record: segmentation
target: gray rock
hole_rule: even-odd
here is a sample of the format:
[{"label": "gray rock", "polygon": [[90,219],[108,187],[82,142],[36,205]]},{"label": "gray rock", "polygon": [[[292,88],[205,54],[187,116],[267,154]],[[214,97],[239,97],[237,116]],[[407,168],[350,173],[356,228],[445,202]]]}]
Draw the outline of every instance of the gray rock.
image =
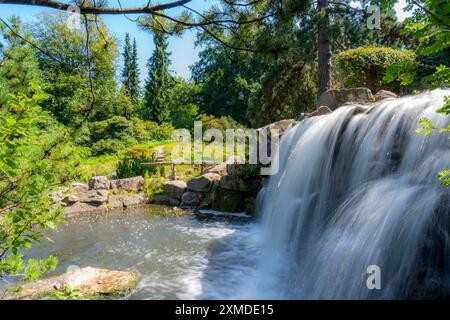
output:
[{"label": "gray rock", "polygon": [[168,196],[168,197],[176,199],[181,200],[183,193],[187,191],[187,183],[184,181],[179,180],[177,181],[165,181],[163,186],[164,188],[164,195]]},{"label": "gray rock", "polygon": [[238,176],[234,175],[228,175],[221,178],[219,185],[221,189],[231,190],[238,191],[256,193],[260,190],[261,186],[261,180],[257,179],[244,179]]},{"label": "gray rock", "polygon": [[109,209],[123,209],[124,207],[123,203],[122,198],[121,196],[113,195],[109,197],[108,201],[108,205]]},{"label": "gray rock", "polygon": [[39,280],[34,282],[26,283],[20,285],[20,290],[10,290],[13,294],[7,297],[9,299],[37,299],[43,296],[53,294],[57,290],[62,290],[67,286],[79,291],[81,296],[86,297],[97,295],[107,295],[125,293],[137,284],[138,278],[136,272],[124,271],[115,271],[103,269],[97,269],[90,267],[84,268],[77,268],[61,275],[51,277]]},{"label": "gray rock", "polygon": [[143,185],[145,181],[143,177],[141,176],[137,176],[139,177],[135,177],[124,179],[114,180],[110,181],[110,188],[115,191],[119,191],[136,192],[140,190]]},{"label": "gray rock", "polygon": [[213,186],[213,187],[209,192],[204,195],[199,205],[199,208],[204,209],[209,209],[211,208],[215,198],[218,186]]},{"label": "gray rock", "polygon": [[347,102],[363,103],[370,103],[376,101],[369,88],[351,88],[347,89],[329,90],[322,94],[318,101],[317,106],[326,106],[333,110],[341,106]]},{"label": "gray rock", "polygon": [[141,206],[145,205],[149,203],[149,201],[148,197],[144,194],[138,193],[140,194],[120,195],[114,195],[109,197],[108,202],[108,207],[111,209],[120,209]]},{"label": "gray rock", "polygon": [[95,176],[97,177],[92,177],[89,181],[89,188],[92,190],[98,190],[103,189],[105,190],[110,189],[110,182],[107,177],[103,176]]},{"label": "gray rock", "polygon": [[309,117],[312,117],[325,115],[333,112],[332,111],[332,110],[326,106],[320,106],[319,108],[311,113],[310,113]]},{"label": "gray rock", "polygon": [[89,203],[77,202],[69,205],[65,207],[65,213],[70,216],[75,214],[92,213],[105,213],[107,210],[106,206],[102,204],[95,204]]},{"label": "gray rock", "polygon": [[257,129],[259,135],[261,131],[266,130],[267,134],[268,140],[272,140],[272,133],[276,133],[276,134],[280,140],[283,135],[287,132],[287,131],[298,123],[298,121],[294,119],[284,119],[271,124],[265,126],[261,128]]},{"label": "gray rock", "polygon": [[360,105],[354,105],[355,107],[354,114],[358,114],[367,112],[370,108],[366,106]]},{"label": "gray rock", "polygon": [[242,191],[228,190],[220,188],[217,191],[212,204],[212,209],[223,212],[245,212],[245,199],[246,195],[241,192]]},{"label": "gray rock", "polygon": [[144,194],[140,193],[141,194],[128,195],[124,195],[120,196],[120,198],[123,204],[124,208],[128,208],[132,207],[141,206],[149,203],[149,201],[148,197]]},{"label": "gray rock", "polygon": [[68,189],[63,187],[57,190],[50,191],[48,195],[52,201],[52,202],[57,203],[61,202],[66,196],[67,191],[68,193]]},{"label": "gray rock", "polygon": [[208,173],[203,175],[202,176],[191,179],[187,182],[187,186],[189,190],[201,192],[208,192],[211,188],[215,181],[219,181],[221,177],[219,174],[212,173]]},{"label": "gray rock", "polygon": [[375,101],[379,101],[384,99],[393,98],[398,98],[398,95],[390,91],[386,90],[380,90],[374,95]]},{"label": "gray rock", "polygon": [[71,190],[77,192],[86,192],[90,189],[89,188],[88,184],[77,182],[73,183],[69,186],[70,191]]},{"label": "gray rock", "polygon": [[185,192],[182,197],[181,206],[187,207],[191,207],[198,206],[202,200],[203,196],[202,194],[203,193],[197,192],[187,191],[189,192]]},{"label": "gray rock", "polygon": [[162,205],[175,207],[180,205],[180,200],[178,199],[172,198],[166,195],[155,195],[151,197],[150,202],[154,204],[157,204]]},{"label": "gray rock", "polygon": [[66,197],[63,201],[67,203],[74,203],[78,202],[95,204],[99,204],[106,203],[108,200],[108,191],[106,190],[90,190],[86,192],[81,192],[74,195],[70,195]]},{"label": "gray rock", "polygon": [[217,174],[221,176],[226,175],[227,173],[227,166],[226,162],[223,162],[209,169],[205,170],[205,173],[212,173]]}]

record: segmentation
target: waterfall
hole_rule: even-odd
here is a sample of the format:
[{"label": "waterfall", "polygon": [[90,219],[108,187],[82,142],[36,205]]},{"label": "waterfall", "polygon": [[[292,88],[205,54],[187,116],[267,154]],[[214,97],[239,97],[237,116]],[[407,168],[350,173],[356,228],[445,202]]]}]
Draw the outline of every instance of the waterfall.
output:
[{"label": "waterfall", "polygon": [[[449,232],[449,218],[448,189],[441,187],[437,177],[439,171],[450,167],[450,142],[447,136],[435,132],[428,139],[416,133],[421,118],[426,117],[445,128],[450,122],[448,117],[436,113],[436,109],[443,104],[444,98],[450,91],[437,90],[417,95],[382,101],[362,112],[359,105],[344,106],[327,115],[306,119],[290,130],[280,142],[279,172],[271,177],[259,197],[258,213],[264,227],[264,250],[252,283],[246,290],[248,297],[302,299],[388,299],[449,297],[449,277],[450,271],[448,238]],[[366,284],[368,266],[379,266],[381,273],[381,289],[370,290]]]}]

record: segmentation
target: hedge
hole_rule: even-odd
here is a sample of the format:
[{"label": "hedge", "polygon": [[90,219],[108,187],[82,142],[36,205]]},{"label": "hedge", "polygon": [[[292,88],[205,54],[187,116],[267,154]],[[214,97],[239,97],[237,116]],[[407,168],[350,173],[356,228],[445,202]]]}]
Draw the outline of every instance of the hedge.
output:
[{"label": "hedge", "polygon": [[398,80],[388,84],[383,79],[390,65],[399,62],[410,62],[415,63],[416,57],[415,53],[410,50],[401,50],[384,47],[361,47],[355,49],[344,51],[337,55],[336,60],[338,70],[343,79],[344,86],[348,88],[353,87],[369,87],[374,93],[382,89],[390,90],[399,93],[402,89]]}]

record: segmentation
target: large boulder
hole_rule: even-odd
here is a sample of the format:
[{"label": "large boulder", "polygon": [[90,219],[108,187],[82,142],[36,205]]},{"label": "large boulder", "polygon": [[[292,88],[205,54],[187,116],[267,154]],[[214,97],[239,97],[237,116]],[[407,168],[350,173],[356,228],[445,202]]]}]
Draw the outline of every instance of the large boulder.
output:
[{"label": "large boulder", "polygon": [[200,192],[208,192],[216,181],[219,181],[221,177],[219,174],[212,173],[208,173],[198,177],[190,179],[187,183],[187,188],[190,190]]},{"label": "large boulder", "polygon": [[379,90],[374,96],[375,101],[378,101],[386,99],[393,99],[398,98],[398,95],[390,91],[386,90]]},{"label": "large boulder", "polygon": [[121,202],[122,200],[123,206],[124,208],[128,208],[146,205],[147,204],[149,203],[149,199],[145,194],[139,193],[137,194],[125,195],[121,195],[120,198]]},{"label": "large boulder", "polygon": [[222,177],[219,184],[220,188],[230,190],[246,192],[257,193],[261,188],[261,180],[256,178],[248,179],[244,179],[236,175],[227,175]]},{"label": "large boulder", "polygon": [[50,296],[57,291],[62,291],[68,287],[79,291],[81,296],[86,297],[97,295],[109,295],[122,294],[133,288],[137,284],[138,278],[136,272],[124,271],[115,271],[104,269],[98,269],[90,267],[82,268],[77,268],[61,275],[47,278],[30,283],[26,283],[19,286],[19,290],[10,290],[16,292],[7,298],[12,299],[36,299],[45,296]]},{"label": "large boulder", "polygon": [[321,95],[318,101],[317,106],[326,106],[332,110],[334,110],[339,107],[349,102],[360,103],[371,103],[375,101],[375,100],[369,88],[351,88],[349,89],[328,90]]},{"label": "large boulder", "polygon": [[203,198],[203,194],[199,192],[188,191],[183,194],[181,204],[182,207],[195,207],[199,205]]},{"label": "large boulder", "polygon": [[163,194],[171,198],[181,200],[182,196],[187,190],[187,183],[184,181],[178,180],[176,181],[165,181],[163,185],[164,190]]},{"label": "large boulder", "polygon": [[227,164],[228,163],[224,162],[205,170],[205,173],[212,173],[217,174],[221,176],[226,175],[227,173]]},{"label": "large boulder", "polygon": [[231,213],[244,212],[245,210],[245,196],[241,191],[229,190],[219,188],[216,192],[212,205],[212,209],[223,212],[233,212]]},{"label": "large boulder", "polygon": [[154,204],[169,206],[174,207],[179,206],[181,202],[180,199],[170,198],[172,197],[162,194],[158,195],[155,195],[151,197],[150,202]]},{"label": "large boulder", "polygon": [[141,176],[137,176],[139,177],[134,177],[130,178],[115,180],[110,181],[110,187],[113,191],[118,192],[116,191],[136,192],[140,190],[143,185],[145,181],[143,177]]},{"label": "large boulder", "polygon": [[90,203],[76,202],[77,203],[72,203],[66,206],[65,208],[65,212],[67,216],[71,216],[75,214],[80,214],[87,213],[91,214],[104,213],[107,211],[107,207],[103,204],[94,204]]},{"label": "large boulder", "polygon": [[108,201],[108,195],[109,195],[107,190],[88,190],[90,191],[83,192],[79,192],[79,193],[67,196],[63,201],[67,203],[74,203],[78,202],[94,204],[100,204],[104,203]]},{"label": "large boulder", "polygon": [[109,196],[107,205],[109,209],[115,210],[124,208],[124,205],[122,200],[122,196],[116,195],[113,195]]},{"label": "large boulder", "polygon": [[105,190],[110,189],[110,182],[107,177],[103,176],[94,176],[96,177],[92,177],[89,181],[89,188],[93,190],[98,190],[102,189]]}]

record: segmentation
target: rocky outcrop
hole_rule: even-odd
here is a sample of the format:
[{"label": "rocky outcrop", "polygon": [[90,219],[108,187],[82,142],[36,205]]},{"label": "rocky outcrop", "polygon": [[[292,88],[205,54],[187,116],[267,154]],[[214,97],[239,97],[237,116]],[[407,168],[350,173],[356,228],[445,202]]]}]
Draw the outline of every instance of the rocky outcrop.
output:
[{"label": "rocky outcrop", "polygon": [[329,109],[334,110],[339,107],[349,102],[354,103],[371,103],[375,101],[375,99],[371,92],[369,88],[351,88],[349,89],[345,89],[329,90],[322,94],[319,99],[317,105],[318,107],[323,106],[327,106]]},{"label": "rocky outcrop", "polygon": [[106,190],[110,189],[110,182],[107,177],[103,176],[94,176],[96,177],[92,177],[89,181],[89,189],[94,190]]},{"label": "rocky outcrop", "polygon": [[149,203],[148,197],[144,194],[139,192],[144,183],[144,178],[140,176],[126,179],[110,180],[103,176],[97,176],[90,179],[88,184],[85,184],[77,182],[73,183],[68,187],[62,187],[58,190],[52,191],[49,195],[55,203],[54,208],[58,207],[62,205],[65,207],[65,212],[71,216],[78,213],[102,213],[108,210],[115,209],[122,209],[145,205]]},{"label": "rocky outcrop", "polygon": [[188,191],[184,193],[182,197],[181,204],[182,207],[198,207],[203,198],[203,194],[200,192],[190,191]]},{"label": "rocky outcrop", "polygon": [[230,174],[225,176],[220,179],[219,187],[222,189],[238,191],[255,193],[259,192],[260,188],[260,184],[261,182],[260,178],[244,178],[238,175],[234,174]]},{"label": "rocky outcrop", "polygon": [[379,90],[374,96],[375,101],[378,101],[386,99],[393,99],[398,98],[398,95],[390,91],[386,90]]},{"label": "rocky outcrop", "polygon": [[[224,212],[244,212],[253,213],[255,200],[257,195],[261,188],[262,182],[261,176],[253,175],[249,176],[245,174],[244,169],[248,170],[250,164],[234,163],[224,163],[227,170],[227,174],[221,176],[217,174],[208,173],[199,177],[191,179],[187,183],[187,190],[182,197],[181,206],[190,208],[194,207],[204,209],[211,209]],[[256,165],[251,171],[259,172],[259,169]]]},{"label": "rocky outcrop", "polygon": [[76,203],[71,203],[66,205],[65,210],[65,212],[69,217],[75,214],[86,213],[104,213],[108,210],[105,204],[97,204],[78,202],[74,202]]},{"label": "rocky outcrop", "polygon": [[212,187],[215,182],[220,180],[221,178],[222,177],[218,174],[212,173],[208,173],[199,177],[191,179],[187,182],[187,188],[190,190],[200,192],[206,192],[210,191]]},{"label": "rocky outcrop", "polygon": [[63,201],[68,204],[73,203],[79,202],[91,204],[97,204],[97,205],[105,203],[108,201],[108,197],[109,195],[108,190],[88,190],[90,191],[86,191],[78,192],[78,193],[67,196]]},{"label": "rocky outcrop", "polygon": [[136,192],[140,190],[144,184],[144,179],[141,175],[137,177],[133,177],[131,178],[114,180],[110,181],[110,189],[115,192],[125,191],[126,192]]},{"label": "rocky outcrop", "polygon": [[147,204],[149,201],[148,197],[145,194],[139,193],[136,194],[116,195],[114,195],[110,196],[108,202],[108,207],[111,209],[115,209],[130,208]]},{"label": "rocky outcrop", "polygon": [[90,189],[89,188],[88,184],[78,182],[74,182],[69,186],[69,190],[76,192],[86,192]]},{"label": "rocky outcrop", "polygon": [[161,205],[172,206],[172,207],[179,206],[181,203],[182,202],[178,199],[172,198],[166,195],[162,194],[158,195],[151,196],[150,203]]},{"label": "rocky outcrop", "polygon": [[169,197],[177,200],[181,200],[182,196],[187,189],[187,183],[184,181],[178,180],[180,181],[168,181],[164,182],[163,189],[164,187],[164,194]]},{"label": "rocky outcrop", "polygon": [[138,278],[136,272],[122,271],[115,271],[104,269],[98,269],[90,267],[80,269],[76,269],[60,275],[47,278],[30,283],[25,283],[19,286],[19,291],[14,287],[12,291],[16,291],[7,298],[12,299],[19,299],[23,300],[38,299],[47,296],[51,297],[56,291],[63,291],[68,287],[79,292],[82,297],[87,297],[97,295],[116,295],[125,293],[137,284]]}]

